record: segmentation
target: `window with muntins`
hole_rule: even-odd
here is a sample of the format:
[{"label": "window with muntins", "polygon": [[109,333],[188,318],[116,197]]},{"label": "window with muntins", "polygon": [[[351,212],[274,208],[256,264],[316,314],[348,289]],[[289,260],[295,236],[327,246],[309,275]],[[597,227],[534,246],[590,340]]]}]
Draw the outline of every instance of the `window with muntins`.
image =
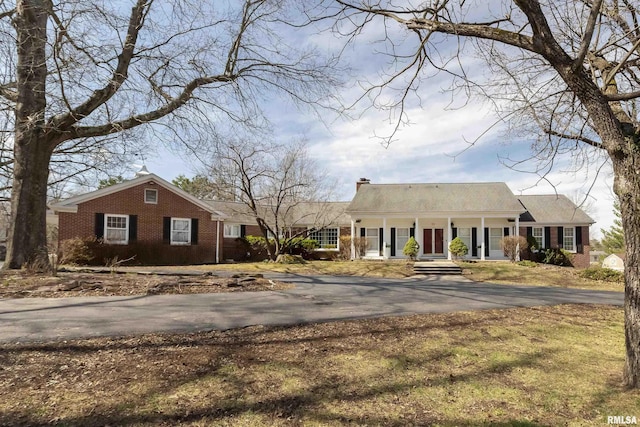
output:
[{"label": "window with muntins", "polygon": [[171,244],[180,245],[186,245],[190,244],[191,240],[191,219],[177,218],[171,218]]},{"label": "window with muntins", "polygon": [[155,189],[145,189],[144,194],[144,199],[145,203],[153,204],[157,204],[158,196],[158,191]]},{"label": "window with muntins", "polygon": [[326,228],[321,230],[310,233],[309,238],[318,242],[320,248],[325,249],[337,249],[338,245],[338,228]]},{"label": "window with muntins", "polygon": [[496,251],[501,249],[501,241],[503,237],[503,229],[501,228],[490,228],[489,241],[489,246],[490,250]]},{"label": "window with muntins", "polygon": [[541,249],[545,247],[544,244],[544,228],[542,227],[533,227],[532,230],[532,235],[535,239],[539,248]]},{"label": "window with muntins", "polygon": [[471,228],[458,228],[457,238],[458,236],[464,243],[467,247],[470,254],[472,247]]},{"label": "window with muntins", "polygon": [[105,243],[114,244],[128,244],[128,221],[129,217],[126,215],[121,215],[105,214],[105,220],[104,239]]},{"label": "window with muntins", "polygon": [[241,226],[237,224],[225,224],[224,227],[224,237],[231,238],[237,238],[241,237]]},{"label": "window with muntins", "polygon": [[563,248],[568,251],[574,251],[576,250],[575,245],[575,228],[573,227],[565,227],[563,231]]},{"label": "window with muntins", "polygon": [[400,253],[396,255],[401,255],[404,248],[404,247],[409,239],[409,228],[397,228],[396,231],[396,250],[401,252]]}]

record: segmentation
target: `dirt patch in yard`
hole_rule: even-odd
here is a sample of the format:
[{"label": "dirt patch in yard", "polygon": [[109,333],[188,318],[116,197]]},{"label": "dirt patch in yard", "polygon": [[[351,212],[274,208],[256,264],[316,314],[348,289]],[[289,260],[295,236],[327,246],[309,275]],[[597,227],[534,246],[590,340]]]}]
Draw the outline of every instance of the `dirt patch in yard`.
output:
[{"label": "dirt patch in yard", "polygon": [[276,281],[265,278],[260,274],[238,274],[224,277],[209,273],[197,275],[135,274],[136,273],[117,274],[90,272],[61,272],[54,276],[27,274],[23,272],[10,272],[0,272],[0,298],[21,298],[38,297],[53,298],[87,296],[120,296],[162,294],[185,294],[280,290],[294,288],[293,284]]}]

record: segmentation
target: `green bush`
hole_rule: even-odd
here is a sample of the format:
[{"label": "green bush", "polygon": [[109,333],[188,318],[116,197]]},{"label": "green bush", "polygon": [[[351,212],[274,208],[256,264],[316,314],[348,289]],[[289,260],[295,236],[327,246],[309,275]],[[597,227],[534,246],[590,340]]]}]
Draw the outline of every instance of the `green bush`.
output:
[{"label": "green bush", "polygon": [[403,253],[404,255],[409,257],[411,260],[415,260],[419,252],[419,245],[413,236],[408,239],[408,240],[403,249]]},{"label": "green bush", "polygon": [[563,266],[572,266],[573,254],[563,249],[559,248],[552,248],[544,250],[544,256],[541,261],[543,263],[552,265]]},{"label": "green bush", "polygon": [[590,267],[580,272],[580,276],[583,278],[599,281],[618,283],[624,283],[624,274],[621,272],[607,268],[595,267]]},{"label": "green bush", "polygon": [[539,246],[538,242],[534,236],[532,235],[530,235],[526,237],[526,238],[528,246],[528,249],[532,251],[541,249]]},{"label": "green bush", "polygon": [[464,242],[459,237],[455,237],[457,238],[453,239],[449,246],[449,249],[451,252],[456,258],[463,257],[468,254],[468,248]]}]

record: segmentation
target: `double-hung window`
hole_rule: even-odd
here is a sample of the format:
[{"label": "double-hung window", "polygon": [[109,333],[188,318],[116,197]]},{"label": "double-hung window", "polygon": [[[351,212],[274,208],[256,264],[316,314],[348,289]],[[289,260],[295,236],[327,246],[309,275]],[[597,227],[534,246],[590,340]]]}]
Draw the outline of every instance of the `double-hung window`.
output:
[{"label": "double-hung window", "polygon": [[401,255],[404,248],[409,239],[410,235],[410,231],[409,228],[397,228],[396,231],[396,251],[397,251],[401,252],[400,253],[396,255]]},{"label": "double-hung window", "polygon": [[563,230],[563,240],[562,244],[564,249],[571,252],[575,252],[576,249],[575,244],[575,228],[573,227],[565,227]]},{"label": "double-hung window", "polygon": [[229,238],[237,238],[241,237],[241,226],[237,224],[224,224],[224,237]]},{"label": "double-hung window", "polygon": [[309,238],[318,242],[319,247],[323,249],[336,249],[338,246],[338,228],[326,228],[324,229],[315,231],[309,234]]},{"label": "double-hung window", "polygon": [[191,243],[191,219],[179,218],[171,218],[171,244],[178,245],[187,245]]},{"label": "double-hung window", "polygon": [[490,228],[489,239],[489,249],[493,251],[496,251],[501,249],[501,241],[503,237],[503,229],[501,228]]},{"label": "double-hung window", "polygon": [[105,214],[105,218],[104,239],[105,243],[114,244],[128,244],[128,237],[129,219],[128,215],[123,215]]},{"label": "double-hung window", "polygon": [[545,247],[544,242],[544,228],[542,227],[533,227],[532,230],[532,235],[535,239],[537,243],[537,245],[539,249],[543,249]]}]

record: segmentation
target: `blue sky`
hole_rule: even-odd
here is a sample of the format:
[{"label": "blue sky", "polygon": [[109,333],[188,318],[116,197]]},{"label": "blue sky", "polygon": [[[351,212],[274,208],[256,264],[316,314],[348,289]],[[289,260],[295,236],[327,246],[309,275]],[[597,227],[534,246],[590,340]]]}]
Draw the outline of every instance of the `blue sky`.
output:
[{"label": "blue sky", "polygon": [[[276,96],[262,106],[273,125],[274,138],[284,141],[306,139],[311,153],[321,167],[339,182],[335,190],[335,200],[351,200],[355,191],[355,182],[363,176],[375,183],[423,182],[478,182],[497,181],[506,182],[515,194],[565,194],[575,201],[587,198],[588,212],[597,222],[592,229],[598,234],[600,228],[608,228],[613,222],[612,172],[609,165],[605,165],[596,178],[596,170],[602,161],[578,172],[571,171],[570,158],[559,159],[558,166],[541,181],[535,175],[514,171],[500,162],[501,157],[527,159],[534,136],[515,137],[506,133],[504,125],[493,126],[496,122],[496,117],[486,103],[480,100],[454,99],[454,107],[465,106],[461,108],[452,108],[450,95],[442,90],[447,83],[440,75],[422,82],[416,97],[410,99],[406,112],[411,124],[402,128],[395,136],[395,141],[387,147],[374,135],[389,134],[389,113],[369,108],[370,104],[361,103],[350,113],[355,117],[351,120],[334,116],[329,113],[321,120],[311,112],[298,110],[289,102]],[[357,44],[349,48],[345,57],[352,69],[351,87],[346,87],[343,93],[346,100],[355,99],[362,91],[354,82],[365,79],[376,81],[388,58],[375,52],[378,47],[375,42],[381,35],[382,28],[372,26],[370,30],[365,31]],[[169,180],[181,174],[192,176],[197,169],[192,158],[162,151],[147,156],[145,162],[149,170]],[[342,45],[327,33],[306,35],[306,40],[328,51],[334,51]],[[467,69],[481,71],[481,65],[468,58]],[[480,138],[471,148],[468,142]],[[404,37],[400,29],[397,37]]]}]

